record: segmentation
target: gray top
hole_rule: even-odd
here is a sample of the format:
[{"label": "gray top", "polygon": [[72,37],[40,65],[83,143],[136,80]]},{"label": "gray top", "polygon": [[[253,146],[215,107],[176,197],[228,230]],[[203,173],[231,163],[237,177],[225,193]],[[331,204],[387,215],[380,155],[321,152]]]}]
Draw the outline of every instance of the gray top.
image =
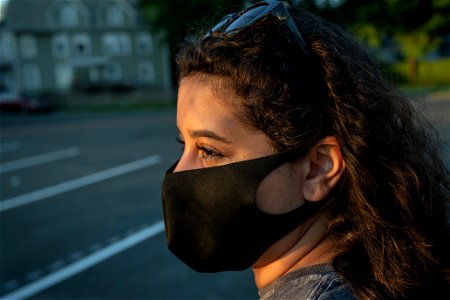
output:
[{"label": "gray top", "polygon": [[323,300],[336,299],[343,300],[356,299],[349,287],[347,282],[340,277],[334,270],[332,266],[328,264],[320,264],[304,268],[288,273],[265,287],[259,290],[259,295],[262,300],[296,299],[301,300]]}]

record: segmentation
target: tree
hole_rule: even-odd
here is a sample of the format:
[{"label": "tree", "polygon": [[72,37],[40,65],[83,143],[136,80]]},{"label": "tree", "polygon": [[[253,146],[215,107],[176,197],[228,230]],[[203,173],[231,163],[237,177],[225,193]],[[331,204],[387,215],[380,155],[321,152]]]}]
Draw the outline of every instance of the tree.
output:
[{"label": "tree", "polygon": [[[243,5],[243,0],[229,0],[225,1],[221,0],[139,0],[139,5],[145,19],[153,29],[160,30],[165,33],[165,37],[171,50],[171,56],[172,60],[177,52],[180,44],[185,37],[201,28],[209,29],[214,22],[218,22],[220,18],[229,13],[242,9]],[[175,76],[175,72],[172,72],[173,76]],[[172,82],[175,82],[175,77]]]},{"label": "tree", "polygon": [[418,62],[420,58],[433,49],[438,45],[441,36],[450,34],[450,0],[380,0],[372,1],[350,0],[344,0],[339,6],[321,11],[321,14],[332,21],[351,28],[354,33],[368,44],[372,46],[380,46],[384,37],[391,37],[399,46],[403,57],[408,61],[410,68],[410,80],[415,83],[417,76]]},{"label": "tree", "polygon": [[[441,36],[450,33],[450,0],[287,0],[286,2],[294,6],[300,6],[331,21],[351,30],[361,39],[371,46],[379,46],[386,37],[392,38],[400,47],[403,57],[410,63],[410,77],[413,82],[416,77],[419,58],[431,50],[435,48]],[[184,37],[200,28],[208,29],[223,16],[229,13],[238,11],[244,7],[259,0],[138,0],[145,18],[153,28],[165,31],[171,50],[172,58],[178,50],[178,46]]]}]

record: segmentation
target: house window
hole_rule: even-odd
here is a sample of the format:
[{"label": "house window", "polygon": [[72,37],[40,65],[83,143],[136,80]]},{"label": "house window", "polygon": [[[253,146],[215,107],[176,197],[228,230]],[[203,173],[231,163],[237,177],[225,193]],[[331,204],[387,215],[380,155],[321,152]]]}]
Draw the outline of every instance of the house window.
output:
[{"label": "house window", "polygon": [[113,56],[124,55],[129,55],[131,52],[131,46],[130,37],[129,35],[125,33],[121,33],[117,34],[109,33],[110,34],[105,34],[103,37],[103,50],[105,54]]},{"label": "house window", "polygon": [[138,78],[140,82],[145,83],[149,83],[153,81],[155,77],[155,73],[154,66],[153,62],[149,61],[141,61],[138,65]]},{"label": "house window", "polygon": [[75,36],[74,34],[72,41],[73,41],[74,53],[79,56],[86,56],[91,54],[92,50],[90,37],[86,34],[76,34]]},{"label": "house window", "polygon": [[37,46],[37,42],[35,37],[31,35],[23,35],[25,36],[21,36],[19,41],[22,57],[27,58],[33,58],[37,56],[38,52]]},{"label": "house window", "polygon": [[0,34],[0,61],[4,61],[4,62],[13,60],[14,59],[16,54],[14,50],[13,51],[13,46],[14,42],[13,37],[11,33],[2,33],[4,34]]},{"label": "house window", "polygon": [[123,11],[117,6],[117,5],[113,4],[107,7],[106,12],[106,21],[107,25],[113,26],[116,27],[121,26],[123,25],[125,20]]},{"label": "house window", "polygon": [[103,52],[108,55],[114,56],[115,55],[119,55],[120,53],[120,47],[119,40],[115,34],[110,34],[112,33],[108,34],[105,34],[103,37]]},{"label": "house window", "polygon": [[69,42],[68,36],[63,34],[55,35],[52,39],[52,49],[53,55],[57,58],[66,58],[68,57],[70,53]]},{"label": "house window", "polygon": [[33,90],[38,89],[40,88],[42,83],[41,80],[41,74],[38,65],[31,64],[29,65],[25,65],[22,70],[23,83],[25,88],[29,90]]},{"label": "house window", "polygon": [[112,63],[108,65],[105,66],[104,72],[104,76],[107,81],[114,82],[119,81],[121,78],[122,77],[121,68],[120,64],[116,62],[117,63]]},{"label": "house window", "polygon": [[70,27],[75,27],[77,26],[79,22],[79,18],[78,13],[75,7],[71,4],[66,4],[61,8],[60,15],[60,21],[63,26]]},{"label": "house window", "polygon": [[73,80],[73,71],[71,67],[69,65],[65,64],[59,64],[57,65],[56,65],[54,70],[55,80],[57,87],[62,90],[66,90],[71,88]]},{"label": "house window", "polygon": [[138,54],[146,55],[151,53],[153,49],[153,45],[152,36],[148,33],[141,33],[137,35],[136,44],[136,49]]}]

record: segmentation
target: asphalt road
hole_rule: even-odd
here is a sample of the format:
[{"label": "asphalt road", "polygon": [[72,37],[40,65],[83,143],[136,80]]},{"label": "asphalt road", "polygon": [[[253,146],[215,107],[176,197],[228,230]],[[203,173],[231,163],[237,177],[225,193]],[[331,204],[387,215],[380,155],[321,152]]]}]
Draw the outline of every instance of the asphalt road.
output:
[{"label": "asphalt road", "polygon": [[1,116],[0,217],[0,292],[1,298],[24,299],[258,299],[251,271],[214,274],[199,274],[189,269],[167,250],[163,231],[160,187],[164,172],[180,154],[180,147],[176,142],[175,109],[155,112],[110,113],[61,113],[39,116],[20,115],[14,116]]},{"label": "asphalt road", "polygon": [[[176,142],[175,109],[151,112],[105,113],[60,113],[38,116],[23,115],[1,116],[0,165],[0,246],[0,298],[23,299],[258,299],[251,271],[213,274],[199,274],[189,269],[167,250],[163,232],[160,187],[164,172],[180,154],[180,147]],[[418,104],[440,132],[446,162],[450,169],[450,100],[445,97]]]}]

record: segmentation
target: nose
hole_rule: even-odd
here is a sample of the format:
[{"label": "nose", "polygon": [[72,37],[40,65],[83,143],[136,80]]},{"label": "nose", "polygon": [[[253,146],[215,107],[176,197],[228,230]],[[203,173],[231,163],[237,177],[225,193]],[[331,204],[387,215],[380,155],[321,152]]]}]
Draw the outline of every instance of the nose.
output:
[{"label": "nose", "polygon": [[173,171],[174,173],[179,172],[185,170],[185,169],[182,163],[183,159],[182,161],[182,157],[181,157],[176,166],[174,170]]},{"label": "nose", "polygon": [[174,173],[177,172],[195,169],[201,168],[201,165],[199,165],[197,160],[195,160],[194,155],[190,155],[189,153],[185,152],[184,152],[180,158],[177,165],[173,171]]}]

